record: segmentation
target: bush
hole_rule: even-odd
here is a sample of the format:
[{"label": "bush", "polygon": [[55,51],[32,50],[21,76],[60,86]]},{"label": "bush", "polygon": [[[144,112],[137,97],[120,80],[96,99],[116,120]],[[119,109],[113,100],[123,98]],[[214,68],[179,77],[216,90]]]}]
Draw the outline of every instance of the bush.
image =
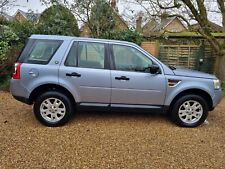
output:
[{"label": "bush", "polygon": [[7,53],[13,44],[17,42],[19,38],[18,37],[9,27],[4,25],[0,25],[0,63],[7,59]]},{"label": "bush", "polygon": [[35,34],[37,32],[34,22],[26,21],[21,22],[17,21],[13,21],[9,23],[9,27],[11,28],[13,32],[15,32],[18,37],[19,37],[18,42],[19,43],[15,45],[20,45],[25,43],[28,38],[29,37],[33,34]]},{"label": "bush", "polygon": [[73,35],[77,36],[79,35],[79,31],[76,19],[72,13],[71,14],[70,10],[60,5],[52,5],[52,6],[44,11],[41,15],[39,19],[38,25],[37,26],[39,35],[40,34],[60,35]]},{"label": "bush", "polygon": [[8,77],[8,78],[1,82],[0,85],[0,90],[5,91],[9,91],[10,81],[10,77]]},{"label": "bush", "polygon": [[13,66],[16,61],[16,60],[19,55],[22,48],[21,46],[16,46],[18,47],[11,47],[10,51],[8,51],[6,55],[6,59],[4,61],[0,62],[0,83],[1,87],[3,84],[3,87],[6,86],[6,82],[10,79],[10,77],[13,72]]},{"label": "bush", "polygon": [[126,30],[122,31],[116,30],[110,31],[105,33],[101,38],[112,39],[116,40],[120,40],[127,41],[135,43],[139,45],[141,45],[142,39],[141,35],[136,31],[131,29],[130,30]]}]

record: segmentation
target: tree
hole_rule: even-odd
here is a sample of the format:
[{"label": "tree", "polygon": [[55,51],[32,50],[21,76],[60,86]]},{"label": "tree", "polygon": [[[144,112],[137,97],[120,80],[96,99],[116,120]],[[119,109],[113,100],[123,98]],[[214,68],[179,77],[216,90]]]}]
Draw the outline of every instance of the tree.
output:
[{"label": "tree", "polygon": [[0,13],[4,11],[5,9],[6,8],[7,8],[15,2],[15,0],[0,0]]},{"label": "tree", "polygon": [[[198,31],[206,38],[213,48],[214,50],[217,54],[216,63],[215,68],[216,66],[216,73],[218,77],[224,81],[225,79],[225,65],[224,67],[225,59],[225,48],[224,41],[220,41],[213,36],[212,33],[212,29],[211,29],[209,20],[207,12],[207,8],[204,2],[204,0],[198,0],[194,3],[197,3],[195,4],[190,0],[183,0],[181,1],[185,4],[191,15],[197,21],[201,28]],[[217,0],[218,6],[219,6],[219,10],[222,16],[223,20],[222,25],[223,23],[223,29],[225,32],[225,10],[224,1],[222,0]]]},{"label": "tree", "polygon": [[9,22],[9,27],[12,29],[13,33],[14,31],[19,38],[19,41],[17,41],[21,44],[24,44],[26,42],[27,38],[31,36],[31,35],[36,33],[36,30],[35,23],[30,21],[25,21],[21,22],[14,20],[16,21]]},{"label": "tree", "polygon": [[114,30],[115,26],[114,13],[113,9],[110,5],[106,0],[86,0],[84,1],[73,1],[71,5],[71,9],[72,11],[79,19],[90,31],[92,36],[95,37],[100,37],[108,31]]},{"label": "tree", "polygon": [[91,31],[94,37],[100,37],[105,33],[110,31],[114,29],[115,25],[115,23],[113,13],[114,12],[113,10],[108,3],[104,0],[96,0],[94,5],[91,9],[91,13],[90,18],[88,24]]},{"label": "tree", "polygon": [[[200,29],[198,29],[198,31],[209,43],[211,45],[217,56],[216,58],[215,71],[216,75],[222,80],[225,81],[225,65],[224,67],[225,59],[225,44],[223,40],[219,40],[215,38],[212,34],[213,33],[213,29],[211,28],[210,21],[209,13],[212,12],[209,8],[211,6],[215,6],[215,2],[217,4],[218,8],[218,10],[214,10],[212,11],[218,13],[221,15],[222,19],[222,23],[224,32],[225,32],[225,7],[224,0],[168,0],[167,1],[161,0],[148,0],[142,1],[136,0],[136,2],[140,5],[146,10],[147,10],[148,14],[152,16],[159,16],[162,12],[163,11],[167,10],[167,13],[169,13],[168,17],[171,17],[176,16],[180,18],[184,21],[185,21],[187,25],[190,25],[190,22],[194,20],[195,21],[200,25]],[[142,4],[144,3],[148,3],[151,8],[152,9],[145,7],[147,6]]]},{"label": "tree", "polygon": [[76,19],[74,16],[70,11],[70,10],[63,6],[55,3],[49,8],[44,11],[41,15],[37,26],[38,30],[38,33],[43,34],[50,34],[67,35],[71,35],[77,36],[79,35],[79,31]]}]

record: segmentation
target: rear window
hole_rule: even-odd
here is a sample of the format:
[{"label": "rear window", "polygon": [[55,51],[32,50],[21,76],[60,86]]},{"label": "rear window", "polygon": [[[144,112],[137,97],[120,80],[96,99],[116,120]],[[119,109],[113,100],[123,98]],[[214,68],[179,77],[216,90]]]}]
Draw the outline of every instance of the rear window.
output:
[{"label": "rear window", "polygon": [[27,44],[20,56],[19,61],[20,62],[38,64],[47,64],[51,59],[55,53],[62,43],[62,41],[56,40],[36,40],[30,39]]}]

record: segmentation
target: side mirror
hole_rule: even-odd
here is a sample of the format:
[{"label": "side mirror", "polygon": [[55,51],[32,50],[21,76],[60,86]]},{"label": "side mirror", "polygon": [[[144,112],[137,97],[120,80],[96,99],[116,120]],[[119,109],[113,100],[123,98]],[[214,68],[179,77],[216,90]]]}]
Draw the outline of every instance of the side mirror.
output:
[{"label": "side mirror", "polygon": [[149,68],[151,74],[159,74],[160,73],[160,69],[158,65],[151,65]]}]

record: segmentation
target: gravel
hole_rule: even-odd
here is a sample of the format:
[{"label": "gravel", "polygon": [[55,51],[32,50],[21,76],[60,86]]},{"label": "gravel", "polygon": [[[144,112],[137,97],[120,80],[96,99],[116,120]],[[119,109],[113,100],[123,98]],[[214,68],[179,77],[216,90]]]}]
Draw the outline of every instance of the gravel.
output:
[{"label": "gravel", "polygon": [[32,112],[32,107],[21,103],[12,98],[11,94],[4,92],[0,92],[0,168],[97,168],[162,168],[225,168],[225,100],[212,112],[209,115],[208,122],[197,128],[190,129],[178,127],[169,121],[166,116],[149,114],[133,113],[98,113],[94,112],[82,113],[78,113],[69,123],[62,127],[54,128],[45,127],[36,120]]}]

